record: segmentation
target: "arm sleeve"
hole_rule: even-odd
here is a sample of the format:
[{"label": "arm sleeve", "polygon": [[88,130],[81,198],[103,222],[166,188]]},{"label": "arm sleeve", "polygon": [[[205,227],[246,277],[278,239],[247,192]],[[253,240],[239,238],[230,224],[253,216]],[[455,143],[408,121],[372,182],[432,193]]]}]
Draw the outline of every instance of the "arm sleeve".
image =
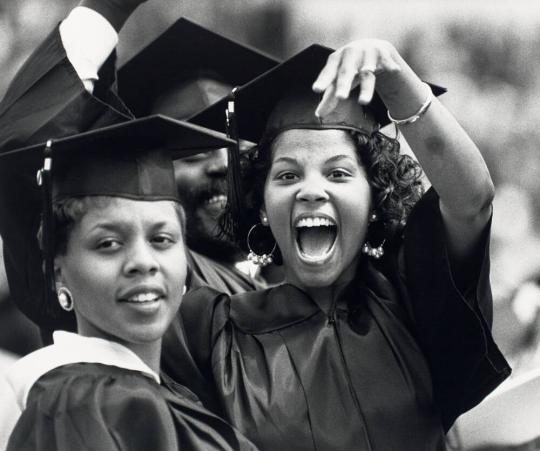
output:
[{"label": "arm sleeve", "polygon": [[42,395],[29,404],[19,420],[11,436],[7,450],[52,451],[90,450],[95,451],[130,450],[135,451],[180,449],[173,419],[166,402],[144,384],[118,382],[110,378],[103,378],[98,381],[70,381],[56,393]]},{"label": "arm sleeve", "polygon": [[98,72],[107,59],[112,53],[118,42],[118,35],[112,26],[103,16],[91,9],[83,7],[76,7],[70,13],[66,19],[60,24],[59,29],[62,43],[68,59],[88,92],[93,93],[94,83],[99,79]]},{"label": "arm sleeve", "polygon": [[414,208],[404,232],[404,239],[399,267],[407,286],[408,297],[407,306],[411,314],[418,340],[426,355],[431,369],[436,398],[442,411],[445,428],[449,427],[457,416],[477,404],[509,375],[510,368],[494,341],[491,332],[492,300],[489,276],[489,252],[490,222],[486,226],[477,248],[477,255],[472,257],[470,268],[475,274],[466,290],[461,290],[456,286],[446,246],[445,233],[436,192],[431,188]]},{"label": "arm sleeve", "polygon": [[207,287],[202,287],[189,292],[184,297],[177,316],[164,336],[162,350],[162,370],[176,382],[188,386],[201,401],[205,407],[217,414],[222,415],[221,407],[215,386],[212,368],[212,357],[214,345],[217,337],[228,321],[230,301],[229,297]]}]

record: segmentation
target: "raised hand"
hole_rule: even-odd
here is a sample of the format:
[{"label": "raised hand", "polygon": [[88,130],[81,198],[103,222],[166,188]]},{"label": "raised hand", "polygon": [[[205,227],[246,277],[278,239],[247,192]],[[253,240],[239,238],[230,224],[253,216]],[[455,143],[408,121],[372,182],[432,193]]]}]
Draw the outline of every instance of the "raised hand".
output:
[{"label": "raised hand", "polygon": [[337,105],[340,99],[348,98],[352,89],[359,85],[360,89],[358,102],[364,105],[370,102],[374,94],[377,75],[384,72],[400,72],[401,68],[396,59],[397,52],[390,42],[376,39],[362,39],[350,43],[333,52],[328,58],[327,62],[313,85],[313,91],[324,94],[316,110],[317,117],[323,117],[332,111]]}]

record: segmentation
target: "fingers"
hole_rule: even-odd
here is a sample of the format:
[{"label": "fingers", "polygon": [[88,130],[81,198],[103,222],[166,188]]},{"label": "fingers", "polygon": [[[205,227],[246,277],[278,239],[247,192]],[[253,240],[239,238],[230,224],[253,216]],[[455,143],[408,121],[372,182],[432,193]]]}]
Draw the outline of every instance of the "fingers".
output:
[{"label": "fingers", "polygon": [[336,77],[339,65],[341,60],[341,55],[337,52],[333,52],[328,58],[326,64],[313,84],[312,89],[316,92],[321,93],[327,90],[329,86],[333,83]]},{"label": "fingers", "polygon": [[316,109],[315,114],[318,118],[324,117],[334,110],[339,103],[339,99],[335,95],[335,90],[336,88],[333,82],[324,92],[323,96]]},{"label": "fingers", "polygon": [[358,98],[358,102],[363,105],[369,104],[374,96],[376,83],[376,74],[383,72],[399,72],[401,68],[392,56],[393,47],[388,43],[384,41],[367,39],[353,42],[331,54],[312,87],[315,92],[324,93],[323,97],[316,110],[316,115],[320,117],[326,115],[336,107],[340,99],[348,98],[351,90],[360,84],[360,90]]},{"label": "fingers", "polygon": [[360,86],[360,90],[358,98],[358,102],[363,105],[369,104],[373,97],[375,90],[376,77],[375,74],[378,64],[378,54],[374,48],[367,48],[363,54],[363,60],[359,70],[358,75]]},{"label": "fingers", "polygon": [[341,99],[345,99],[348,98],[350,92],[353,87],[353,83],[358,75],[358,68],[360,65],[363,58],[363,51],[356,51],[356,49],[350,48],[344,48],[337,73],[336,84],[336,96]]}]

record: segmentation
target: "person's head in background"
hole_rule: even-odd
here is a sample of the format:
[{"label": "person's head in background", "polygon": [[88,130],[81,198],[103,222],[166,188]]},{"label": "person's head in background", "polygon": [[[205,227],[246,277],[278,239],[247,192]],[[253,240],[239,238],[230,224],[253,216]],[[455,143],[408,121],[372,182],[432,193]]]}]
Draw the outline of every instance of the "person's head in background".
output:
[{"label": "person's head in background", "polygon": [[[162,114],[178,119],[187,120],[207,107],[228,96],[234,87],[244,84],[275,65],[277,61],[256,51],[225,38],[185,19],[181,19],[123,66],[119,72],[119,94],[138,117],[153,114]],[[175,160],[175,173],[180,198],[186,213],[186,240],[190,248],[214,259],[232,262],[238,260],[240,249],[221,233],[219,221],[227,203],[227,148],[206,151],[187,158]]]}]

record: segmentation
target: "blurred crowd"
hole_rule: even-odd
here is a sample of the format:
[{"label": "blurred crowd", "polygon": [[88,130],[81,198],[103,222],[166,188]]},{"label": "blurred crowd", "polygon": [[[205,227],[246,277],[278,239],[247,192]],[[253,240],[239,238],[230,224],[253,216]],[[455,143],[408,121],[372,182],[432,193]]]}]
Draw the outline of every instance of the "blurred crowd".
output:
[{"label": "blurred crowd", "polygon": [[[532,1],[487,1],[465,2],[454,0],[396,2],[392,1],[325,0],[269,1],[256,0],[196,1],[161,0],[150,2],[138,11],[123,32],[119,54],[120,64],[182,14],[232,38],[255,45],[277,57],[286,57],[313,41],[336,47],[354,38],[371,36],[391,40],[416,70],[426,79],[447,87],[449,92],[441,99],[453,111],[481,149],[490,168],[497,191],[494,211],[491,276],[495,301],[495,337],[513,365],[515,373],[540,365],[540,251],[540,164],[540,130],[536,123],[540,109],[540,8]],[[0,98],[18,68],[46,34],[77,2],[72,0],[20,0],[16,2],[0,1]],[[31,324],[17,314],[11,306],[4,276],[0,273],[0,348],[23,355],[38,345],[37,333]]]}]

